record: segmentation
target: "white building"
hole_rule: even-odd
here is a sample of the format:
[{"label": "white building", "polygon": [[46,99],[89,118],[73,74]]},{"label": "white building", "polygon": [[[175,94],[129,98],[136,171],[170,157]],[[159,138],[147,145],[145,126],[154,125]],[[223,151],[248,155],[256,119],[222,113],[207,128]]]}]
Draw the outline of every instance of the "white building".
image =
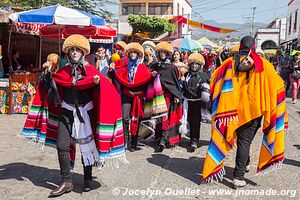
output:
[{"label": "white building", "polygon": [[278,28],[261,28],[263,29],[258,29],[254,36],[256,44],[256,47],[259,49],[264,49],[262,50],[269,49],[274,49],[278,48],[279,44],[279,39],[280,33]]},{"label": "white building", "polygon": [[265,28],[258,29],[254,37],[256,41],[256,44],[257,48],[266,49],[274,49],[280,47],[280,44],[286,40],[286,18],[279,18],[274,20]]},{"label": "white building", "polygon": [[[128,14],[144,14],[151,15],[159,17],[168,16],[181,16],[191,19],[192,7],[191,3],[187,0],[143,0],[145,1],[137,0],[120,0],[119,9],[119,17],[118,34],[126,35],[132,31],[131,27],[128,23]],[[184,37],[190,37],[190,33],[187,24],[179,24],[177,31]]]}]

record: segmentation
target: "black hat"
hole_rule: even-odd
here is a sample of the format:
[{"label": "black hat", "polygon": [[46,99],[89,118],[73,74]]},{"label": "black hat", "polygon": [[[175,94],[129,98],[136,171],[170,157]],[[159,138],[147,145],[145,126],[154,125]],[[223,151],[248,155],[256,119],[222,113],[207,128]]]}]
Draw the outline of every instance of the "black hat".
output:
[{"label": "black hat", "polygon": [[254,50],[255,50],[255,39],[254,41],[253,37],[249,36],[246,36],[242,38],[240,42],[239,53],[239,54],[243,55],[248,54],[251,49]]}]

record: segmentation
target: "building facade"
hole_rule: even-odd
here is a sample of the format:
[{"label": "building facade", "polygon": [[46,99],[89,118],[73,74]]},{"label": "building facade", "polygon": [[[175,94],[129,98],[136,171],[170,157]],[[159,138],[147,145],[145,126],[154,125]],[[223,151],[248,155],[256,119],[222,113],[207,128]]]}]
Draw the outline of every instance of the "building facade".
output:
[{"label": "building facade", "polygon": [[297,49],[300,43],[299,39],[300,27],[299,19],[300,5],[300,0],[289,0],[288,3],[288,12],[287,19],[286,40],[286,44],[289,49]]},{"label": "building facade", "polygon": [[285,17],[283,18],[279,18],[274,20],[265,28],[261,28],[257,30],[254,37],[256,41],[256,44],[257,48],[266,49],[272,49],[279,48],[282,43],[286,41],[286,19]]},{"label": "building facade", "polygon": [[[190,19],[192,11],[192,7],[191,3],[187,0],[146,0],[142,1],[138,0],[120,0],[119,5],[119,13],[118,34],[128,35],[126,34],[131,33],[132,29],[128,23],[128,14],[134,14],[136,15],[141,14],[145,14],[159,17],[170,16],[183,16]],[[185,24],[178,24],[176,32],[179,34],[179,37],[185,37],[190,38],[190,32],[188,26]]]}]

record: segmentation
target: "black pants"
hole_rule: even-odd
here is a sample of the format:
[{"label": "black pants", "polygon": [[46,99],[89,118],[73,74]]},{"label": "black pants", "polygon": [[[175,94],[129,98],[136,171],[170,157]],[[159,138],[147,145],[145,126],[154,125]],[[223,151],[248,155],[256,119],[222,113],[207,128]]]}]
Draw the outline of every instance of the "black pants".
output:
[{"label": "black pants", "polygon": [[280,74],[281,78],[284,80],[286,89],[286,93],[289,89],[291,84],[290,79],[290,74],[292,73],[291,69],[290,69],[283,67],[282,69],[281,67],[281,71]]},{"label": "black pants", "polygon": [[138,135],[134,136],[131,136],[129,132],[129,129],[131,117],[131,107],[133,102],[133,98],[129,97],[125,95],[122,95],[122,110],[123,122],[124,140],[125,145],[131,145],[136,146],[137,144]]},{"label": "black pants", "polygon": [[190,137],[191,141],[199,141],[200,135],[201,110],[201,102],[199,101],[189,101],[188,104],[188,115],[187,119],[189,123],[190,131]]},{"label": "black pants", "polygon": [[260,128],[261,124],[262,117],[261,117],[254,119],[240,127],[236,130],[237,138],[237,146],[236,161],[236,165],[233,174],[233,178],[241,180],[244,180],[244,175],[246,171],[246,167],[250,162],[249,152],[250,150],[250,146],[258,129]]},{"label": "black pants", "polygon": [[[58,127],[57,148],[61,175],[62,177],[62,181],[72,181],[72,178],[70,170],[70,157],[69,153],[70,147],[69,148],[72,132],[72,126],[74,121],[73,112],[68,110],[62,107],[61,112],[60,119]],[[92,166],[84,166],[84,180],[91,180],[92,178]],[[88,112],[89,116],[92,122],[93,116],[93,109],[89,111]],[[82,160],[82,164],[84,164],[83,159]]]}]

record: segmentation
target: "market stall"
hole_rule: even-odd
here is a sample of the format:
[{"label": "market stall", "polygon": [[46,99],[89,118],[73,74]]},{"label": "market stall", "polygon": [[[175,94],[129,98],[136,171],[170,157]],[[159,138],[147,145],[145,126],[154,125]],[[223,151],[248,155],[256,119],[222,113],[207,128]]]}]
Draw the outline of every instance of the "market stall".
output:
[{"label": "market stall", "polygon": [[28,109],[31,105],[35,94],[35,87],[39,78],[39,74],[35,74],[28,72],[20,72],[11,74],[9,78],[0,79],[0,114],[28,114]]},{"label": "market stall", "polygon": [[[9,74],[9,78],[0,80],[0,113],[27,113],[35,94],[35,87],[41,73],[41,64],[44,57],[53,52],[59,53],[61,48],[61,39],[64,39],[73,34],[81,34],[88,38],[92,42],[113,42],[113,37],[116,37],[116,31],[105,24],[105,19],[86,13],[81,13],[78,17],[78,12],[79,11],[58,5],[34,10],[11,14],[9,17],[14,22],[11,27],[9,37],[9,43],[11,59],[13,62],[12,49],[22,50],[20,57],[20,63],[22,70],[15,70]],[[58,9],[51,17],[48,14],[49,9]],[[27,54],[34,54],[37,59],[28,59]],[[66,11],[76,13],[72,15],[63,15]],[[20,39],[20,37],[29,37],[26,39]]]}]

